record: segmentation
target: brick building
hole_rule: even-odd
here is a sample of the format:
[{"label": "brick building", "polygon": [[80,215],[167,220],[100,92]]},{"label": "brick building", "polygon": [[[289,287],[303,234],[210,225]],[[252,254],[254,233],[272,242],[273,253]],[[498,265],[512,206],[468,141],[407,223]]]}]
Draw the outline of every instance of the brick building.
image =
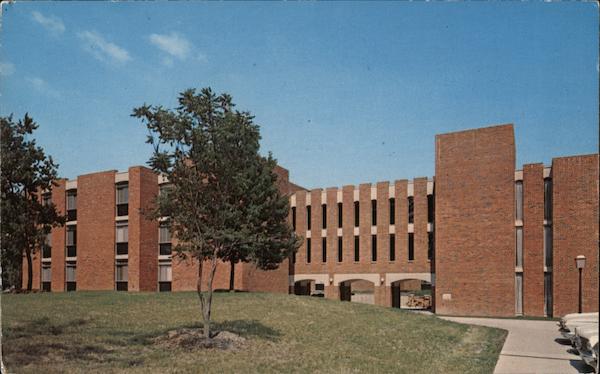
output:
[{"label": "brick building", "polygon": [[[290,221],[303,241],[297,253],[276,270],[262,271],[249,264],[237,264],[235,288],[245,290],[320,295],[328,298],[371,303],[391,307],[430,308],[439,314],[505,316],[556,316],[577,311],[578,275],[574,258],[582,253],[588,259],[583,274],[583,311],[598,311],[599,163],[598,154],[555,158],[550,166],[531,163],[516,171],[513,125],[501,125],[440,135],[435,138],[436,154],[435,177],[334,188],[306,190],[290,182],[288,170],[277,168],[281,192],[290,196]],[[76,180],[63,180],[44,198],[51,199],[69,219],[65,227],[53,229],[45,249],[34,256],[33,287],[54,292],[84,290],[174,291],[195,290],[198,264],[190,260],[183,262],[171,257],[172,238],[160,222],[146,220],[144,210],[167,182],[147,168],[137,166],[125,172],[108,171],[79,176]],[[219,264],[214,287],[218,289],[229,288],[229,264]]]}]

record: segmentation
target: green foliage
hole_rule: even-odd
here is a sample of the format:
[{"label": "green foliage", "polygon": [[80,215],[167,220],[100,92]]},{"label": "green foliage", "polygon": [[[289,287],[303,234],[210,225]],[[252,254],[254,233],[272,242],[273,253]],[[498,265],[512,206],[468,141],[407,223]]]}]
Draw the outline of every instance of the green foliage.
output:
[{"label": "green foliage", "polygon": [[28,289],[31,290],[31,255],[44,244],[46,238],[52,227],[64,224],[65,218],[59,215],[53,203],[43,204],[39,196],[42,191],[50,192],[57,176],[57,166],[50,156],[46,156],[43,149],[37,145],[31,135],[39,126],[26,114],[24,118],[15,123],[11,117],[0,117],[1,131],[1,174],[0,178],[1,190],[1,240],[2,282],[4,289],[11,286],[20,287],[20,274],[22,267],[22,256],[25,252],[28,262]]},{"label": "green foliage", "polygon": [[289,210],[287,197],[280,194],[274,169],[276,162],[270,154],[266,158],[259,154],[260,132],[250,113],[235,110],[230,96],[226,94],[216,95],[207,87],[197,93],[192,88],[180,94],[178,108],[171,110],[158,106],[145,105],[134,109],[132,116],[140,118],[148,130],[147,143],[153,146],[154,151],[149,163],[153,170],[167,177],[170,185],[168,189],[163,189],[157,200],[154,218],[169,216],[170,231],[179,239],[175,249],[180,257],[191,256],[201,262],[210,261],[209,294],[217,260],[236,262],[252,262],[262,269],[274,269],[296,249],[299,243],[287,221]]}]

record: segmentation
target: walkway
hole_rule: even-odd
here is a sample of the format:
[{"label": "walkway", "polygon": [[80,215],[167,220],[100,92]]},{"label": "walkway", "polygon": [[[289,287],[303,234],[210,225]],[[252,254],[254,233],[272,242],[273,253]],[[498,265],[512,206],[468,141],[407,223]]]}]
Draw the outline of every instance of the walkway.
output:
[{"label": "walkway", "polygon": [[555,321],[478,318],[448,317],[440,317],[447,320],[463,323],[493,327],[504,329],[509,331],[494,372],[495,374],[514,373],[524,374],[529,373],[558,373],[562,374],[575,373],[590,373],[594,371],[585,365],[576,354],[570,353],[571,346],[561,338]]}]

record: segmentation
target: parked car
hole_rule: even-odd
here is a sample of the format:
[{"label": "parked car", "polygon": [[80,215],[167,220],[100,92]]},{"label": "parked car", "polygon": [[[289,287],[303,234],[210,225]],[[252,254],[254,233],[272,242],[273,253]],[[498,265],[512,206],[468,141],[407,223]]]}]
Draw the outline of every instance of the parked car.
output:
[{"label": "parked car", "polygon": [[571,340],[573,342],[575,335],[575,328],[579,326],[592,325],[598,326],[599,318],[599,313],[584,313],[578,314],[569,314],[561,318],[562,319],[558,322],[559,330],[564,338]]},{"label": "parked car", "polygon": [[597,320],[599,316],[599,312],[591,312],[589,313],[574,313],[568,314],[562,317],[558,323],[560,327],[561,326],[568,321],[575,319],[583,319],[592,317],[596,317]]},{"label": "parked car", "polygon": [[587,334],[591,333],[598,332],[599,325],[597,324],[585,324],[587,325],[583,325],[575,327],[574,332],[574,336],[571,342],[572,342],[572,346],[578,350],[581,348],[582,341],[581,339],[581,335],[583,334]]},{"label": "parked car", "polygon": [[588,365],[594,368],[596,373],[600,373],[599,360],[598,325],[595,329],[591,328],[582,328],[578,329],[577,335],[577,339],[578,345],[577,349],[582,360]]}]

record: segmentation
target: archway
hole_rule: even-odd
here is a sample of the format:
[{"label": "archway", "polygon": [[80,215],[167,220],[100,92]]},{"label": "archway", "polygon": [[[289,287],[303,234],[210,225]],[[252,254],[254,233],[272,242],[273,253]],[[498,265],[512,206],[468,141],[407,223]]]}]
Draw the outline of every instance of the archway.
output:
[{"label": "archway", "polygon": [[294,294],[296,295],[309,296],[324,297],[324,283],[317,283],[317,281],[313,279],[305,279],[303,280],[299,280],[294,283]]},{"label": "archway", "polygon": [[344,301],[348,301],[369,304],[375,304],[374,291],[375,284],[369,280],[359,279],[353,279],[351,280],[346,280],[339,283],[339,288],[340,300]]},{"label": "archway", "polygon": [[392,298],[392,307],[404,309],[417,310],[430,310],[432,307],[432,287],[431,283],[420,279],[402,279],[391,283],[392,290],[391,294]]}]

